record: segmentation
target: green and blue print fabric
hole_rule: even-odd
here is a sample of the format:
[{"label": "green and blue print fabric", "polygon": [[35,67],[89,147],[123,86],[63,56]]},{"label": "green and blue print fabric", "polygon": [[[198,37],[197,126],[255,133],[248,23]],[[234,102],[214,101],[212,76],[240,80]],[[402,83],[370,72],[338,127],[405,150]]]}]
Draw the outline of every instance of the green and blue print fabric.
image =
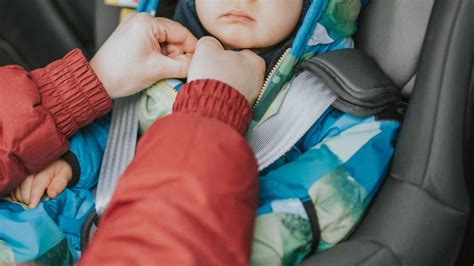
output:
[{"label": "green and blue print fabric", "polygon": [[311,251],[313,239],[310,220],[303,205],[308,202],[315,208],[320,231],[320,241],[317,251],[321,251],[332,247],[347,237],[358,223],[384,178],[394,151],[394,145],[400,124],[396,121],[378,121],[373,117],[357,117],[343,113],[331,107],[294,147],[277,161],[261,173],[260,182],[259,204],[252,248],[252,265],[295,265],[300,263]]},{"label": "green and blue print fabric", "polygon": [[[253,240],[251,265],[297,265],[311,253],[328,249],[348,237],[358,223],[384,178],[394,151],[394,145],[400,125],[398,121],[389,121],[377,120],[374,116],[366,117],[358,117],[347,114],[330,107],[296,145],[282,157],[260,173],[260,183],[259,202]],[[312,0],[292,43],[290,50],[281,57],[280,62],[270,75],[263,96],[255,107],[251,129],[278,112],[279,102],[285,97],[277,97],[294,77],[294,71],[297,64],[313,56],[335,50],[353,47],[352,35],[357,31],[357,19],[361,8],[368,1],[352,0]],[[155,120],[170,113],[176,92],[176,82],[161,81],[144,94],[140,122],[143,131]],[[317,250],[312,250],[313,246],[312,226],[304,205],[309,202],[314,206],[320,228],[320,240]],[[158,101],[162,103],[160,108],[153,107]]]}]

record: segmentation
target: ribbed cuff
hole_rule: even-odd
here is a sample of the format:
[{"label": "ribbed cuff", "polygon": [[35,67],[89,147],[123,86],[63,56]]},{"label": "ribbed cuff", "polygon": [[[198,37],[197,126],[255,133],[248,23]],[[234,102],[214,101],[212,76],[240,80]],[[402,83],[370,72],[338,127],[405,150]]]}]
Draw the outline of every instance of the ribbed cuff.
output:
[{"label": "ribbed cuff", "polygon": [[67,188],[71,188],[75,186],[78,183],[81,173],[80,165],[78,160],[76,156],[73,152],[69,151],[68,151],[60,158],[65,161],[71,166],[72,172],[72,177],[70,181],[68,183]]},{"label": "ribbed cuff", "polygon": [[180,89],[173,107],[173,112],[188,113],[198,113],[204,116],[218,119],[234,128],[243,135],[247,132],[252,116],[251,109],[249,104],[245,97],[232,87],[222,82],[214,80],[196,80],[186,84]]},{"label": "ribbed cuff", "polygon": [[88,124],[97,118],[102,116],[112,109],[112,102],[110,98],[84,56],[78,48],[69,53],[62,59],[54,62],[43,68],[32,71],[30,74],[33,81],[37,86],[41,96],[42,104],[52,115],[56,122],[57,127],[64,135],[67,138],[71,137],[78,129]]}]

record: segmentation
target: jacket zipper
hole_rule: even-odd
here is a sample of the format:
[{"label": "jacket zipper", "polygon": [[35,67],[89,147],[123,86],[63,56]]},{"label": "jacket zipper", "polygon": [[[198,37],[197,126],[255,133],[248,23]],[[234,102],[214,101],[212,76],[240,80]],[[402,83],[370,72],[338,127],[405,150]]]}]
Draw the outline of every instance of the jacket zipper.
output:
[{"label": "jacket zipper", "polygon": [[260,101],[264,94],[269,84],[271,79],[275,74],[278,69],[282,63],[284,59],[290,53],[291,49],[292,48],[289,48],[285,50],[285,51],[280,57],[276,63],[273,67],[269,74],[268,74],[262,87],[256,101],[253,106],[252,110],[253,112]]}]

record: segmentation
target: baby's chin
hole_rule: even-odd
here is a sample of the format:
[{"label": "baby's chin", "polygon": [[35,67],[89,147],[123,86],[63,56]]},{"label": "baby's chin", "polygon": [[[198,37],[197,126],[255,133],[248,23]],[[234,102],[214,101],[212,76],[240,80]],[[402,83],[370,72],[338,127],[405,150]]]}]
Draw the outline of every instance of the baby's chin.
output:
[{"label": "baby's chin", "polygon": [[262,45],[261,37],[257,37],[257,35],[251,30],[244,27],[234,26],[229,26],[223,28],[218,31],[213,33],[214,36],[221,41],[226,48],[231,49],[244,49],[265,48],[264,44]]},{"label": "baby's chin", "polygon": [[227,50],[228,49],[234,49],[238,50],[243,49],[252,49],[256,48],[256,45],[254,43],[248,42],[243,42],[239,40],[232,39],[218,38]]}]

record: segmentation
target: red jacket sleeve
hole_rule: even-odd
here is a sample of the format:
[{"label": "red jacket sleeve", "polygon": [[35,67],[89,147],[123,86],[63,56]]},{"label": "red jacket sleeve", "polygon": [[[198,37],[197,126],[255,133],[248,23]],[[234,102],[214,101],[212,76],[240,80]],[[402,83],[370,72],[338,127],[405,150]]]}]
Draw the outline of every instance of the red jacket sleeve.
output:
[{"label": "red jacket sleeve", "polygon": [[173,114],[156,122],[140,140],[135,159],[121,178],[116,192],[107,210],[101,219],[99,228],[79,264],[84,265],[247,265],[249,261],[253,223],[257,205],[257,163],[246,141],[242,135],[247,130],[251,117],[250,107],[245,98],[232,88],[222,83],[214,81],[194,81],[182,88],[175,103]]},{"label": "red jacket sleeve", "polygon": [[0,196],[5,195],[21,183],[28,174],[39,171],[58,158],[68,150],[67,139],[79,129],[111,109],[111,101],[103,87],[86,60],[79,50],[74,50],[62,59],[54,62],[43,68],[35,70],[30,73],[18,66],[10,66],[0,67]]}]

